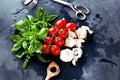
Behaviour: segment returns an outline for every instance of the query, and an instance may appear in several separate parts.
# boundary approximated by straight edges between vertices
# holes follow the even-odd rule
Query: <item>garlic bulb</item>
[[[74,54],[70,49],[63,49],[65,50],[61,50],[60,55],[60,59],[64,62],[71,62],[72,58],[73,60]]]

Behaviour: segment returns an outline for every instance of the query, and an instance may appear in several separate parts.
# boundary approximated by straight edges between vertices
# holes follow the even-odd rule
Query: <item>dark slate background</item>
[[[16,14],[11,14],[23,8],[24,7],[23,2],[25,0],[0,0],[0,80],[44,80],[44,79],[46,75],[46,69],[48,65],[49,64],[44,64],[38,61],[32,61],[27,69],[22,69],[22,60],[15,57],[15,55],[10,52],[12,45],[13,47],[13,42],[8,38],[15,32],[15,28],[11,26],[14,23],[22,19],[25,19],[25,14],[30,14],[34,15],[38,6],[42,6],[44,10],[50,14],[54,14],[55,13],[59,15],[58,19],[65,17],[68,21],[72,21],[76,23],[77,23],[78,26],[84,25],[88,25],[94,32],[94,34],[89,37],[86,44],[84,44],[84,54],[82,58],[77,62],[77,67],[74,67],[74,66],[70,64],[66,64],[62,62],[58,62],[61,68],[61,74],[53,79],[58,80],[120,80],[120,0],[65,0],[67,1],[76,4],[83,5],[87,6],[90,10],[90,14],[85,21],[80,21],[75,18],[74,13],[72,10],[62,5],[55,3],[50,0],[39,0],[39,4],[35,8],[31,10],[25,9],[20,12]]]

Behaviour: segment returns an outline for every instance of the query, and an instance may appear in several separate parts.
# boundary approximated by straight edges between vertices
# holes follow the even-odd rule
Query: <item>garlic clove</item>
[[[92,34],[94,32],[87,26],[82,26],[80,27],[88,31],[89,34]]]
[[[79,40],[80,38],[83,39],[87,37],[87,31],[83,28],[78,28],[75,32],[77,35]]]
[[[81,48],[73,48],[72,51],[74,54],[75,59],[76,58],[80,58],[82,56],[83,52]]]
[[[76,59],[73,59],[72,62],[73,65],[76,66]]]
[[[76,33],[69,30],[68,33],[68,37],[75,38],[77,38],[76,34],[74,34]]]
[[[66,38],[65,42],[65,46],[68,47],[73,48],[71,47],[75,46],[76,42],[75,39],[74,39],[70,37]]]
[[[71,62],[73,58],[74,54],[73,53],[70,49],[63,49],[65,50],[61,50],[60,55],[60,60],[64,62]]]
[[[86,42],[85,41],[84,39],[76,39],[76,47],[81,48],[82,47],[82,43]]]
[[[75,32],[80,40],[81,37],[81,39],[85,39],[87,36],[87,31],[90,35],[91,34],[94,32],[91,30],[90,29],[88,26],[81,26],[81,28],[78,28]]]
[[[80,57],[81,57],[83,52],[81,48],[73,48],[72,51],[74,54],[74,56],[72,62],[73,65],[76,66],[76,63]]]

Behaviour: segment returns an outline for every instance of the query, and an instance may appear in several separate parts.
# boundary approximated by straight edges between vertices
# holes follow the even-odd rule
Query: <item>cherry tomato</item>
[[[76,24],[72,22],[68,23],[67,23],[65,27],[69,30],[72,31],[74,31],[76,28]]]
[[[52,45],[50,49],[52,54],[52,55],[57,56],[61,55],[60,54],[60,50],[59,46],[55,45]]]
[[[42,53],[46,55],[49,54],[50,54],[50,48],[47,44],[43,44]]]
[[[52,36],[47,36],[44,42],[46,43],[44,44],[48,44],[48,45],[52,43],[53,41]]]
[[[68,32],[65,28],[61,28],[58,32],[58,35],[62,38],[66,38],[68,36]]]
[[[55,36],[54,42],[56,45],[60,47],[64,45],[64,41],[61,37],[57,36],[56,38]]]
[[[55,23],[55,25],[58,29],[59,28],[65,27],[66,23],[67,23],[65,19],[61,19],[59,20]]]
[[[49,29],[49,33],[53,35],[56,35],[58,30],[57,28],[53,27]]]

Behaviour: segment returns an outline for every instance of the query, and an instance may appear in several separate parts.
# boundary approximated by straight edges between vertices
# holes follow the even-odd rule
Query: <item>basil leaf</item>
[[[18,53],[17,51],[16,57],[21,58],[26,54],[26,52],[20,51]]]
[[[43,27],[39,32],[38,34],[38,38],[45,39],[46,35],[47,37],[48,32],[48,28],[47,27]]]
[[[46,21],[47,17],[46,11],[45,13],[44,11],[42,21]]]
[[[33,21],[34,19],[35,18],[31,15],[27,15],[28,20]]]
[[[16,34],[17,35],[12,35],[10,38],[12,41],[17,42],[21,39],[21,36]]]
[[[51,60],[47,60],[43,58],[40,54],[37,54],[37,56],[38,60],[39,60],[44,63],[49,62],[51,62]]]
[[[11,52],[15,52],[14,53],[18,51],[22,46],[23,39],[22,38],[15,44],[14,45],[11,51]]]
[[[42,53],[41,49],[42,51],[42,43],[41,42],[36,40],[33,45],[34,45],[35,51],[37,53]]]
[[[33,45],[31,43],[30,46],[28,48],[28,54],[32,56],[34,55],[32,54],[35,50]]]
[[[22,46],[25,50],[26,49],[28,48],[27,43],[26,41],[23,41]]]
[[[56,19],[57,17],[57,15],[49,15],[51,16],[47,16],[47,20],[45,21],[52,21]]]
[[[43,15],[43,11],[42,7],[39,7],[36,13],[36,17],[41,20]]]

